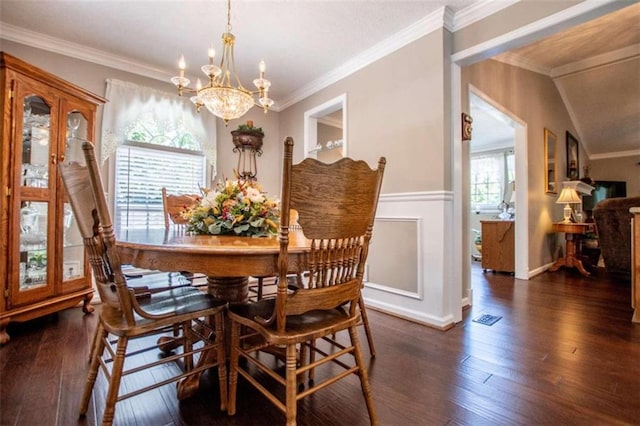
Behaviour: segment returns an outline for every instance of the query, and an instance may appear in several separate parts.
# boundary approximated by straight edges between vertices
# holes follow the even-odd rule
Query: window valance
[[[188,98],[184,98],[158,90],[115,79],[107,79],[105,97],[109,100],[104,109],[102,128],[101,161],[105,161],[127,140],[132,140],[132,133],[136,129],[153,127],[155,135],[150,136],[155,140],[148,142],[180,148],[193,149],[193,147],[184,147],[179,144],[185,139],[182,135],[189,134],[191,141],[197,141],[202,152],[215,170],[216,160],[216,122],[213,116],[198,114],[191,104]],[[146,124],[153,123],[152,127]]]

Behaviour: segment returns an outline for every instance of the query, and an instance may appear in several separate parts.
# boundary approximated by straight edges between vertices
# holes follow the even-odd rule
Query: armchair
[[[598,236],[606,270],[614,276],[624,280],[631,280],[631,214],[628,210],[632,207],[640,207],[640,196],[636,197],[616,198],[605,199],[597,204],[594,209],[593,213],[598,232]]]

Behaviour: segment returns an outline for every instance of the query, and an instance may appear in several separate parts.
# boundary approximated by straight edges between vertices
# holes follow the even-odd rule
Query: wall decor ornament
[[[570,180],[575,180],[579,179],[579,172],[580,168],[579,157],[579,143],[577,139],[568,131],[566,131],[566,154],[567,178]]]

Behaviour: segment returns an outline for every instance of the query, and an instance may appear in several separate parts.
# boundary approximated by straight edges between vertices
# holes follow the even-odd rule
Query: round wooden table
[[[176,228],[168,229],[125,230],[115,233],[122,264],[130,264],[137,267],[165,271],[186,271],[208,275],[208,292],[215,298],[233,303],[246,303],[248,296],[248,276],[270,276],[278,274],[277,260],[280,248],[278,237],[263,237],[259,238],[232,236],[193,235]],[[309,242],[300,231],[291,231],[289,235],[289,270],[293,272],[303,270],[310,247]]]

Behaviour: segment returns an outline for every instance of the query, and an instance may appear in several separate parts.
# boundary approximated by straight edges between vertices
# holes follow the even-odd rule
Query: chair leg
[[[261,300],[263,297],[263,284],[264,278],[262,277],[258,277],[258,282],[257,287],[258,285],[257,294],[257,300]]]
[[[315,339],[309,342],[310,347],[309,354],[309,364],[313,364],[315,361],[316,352],[315,351],[316,341]],[[308,382],[309,386],[313,386],[314,385],[315,373],[315,368],[311,368],[308,372]]]
[[[89,402],[97,376],[100,363],[99,362],[99,358],[103,353],[105,345],[105,341],[108,337],[108,334],[100,322],[98,322],[91,351],[91,361],[79,412],[80,416],[84,416],[88,409]]]
[[[240,324],[235,322],[231,321],[230,366],[228,382],[229,380],[229,389],[227,413],[229,415],[234,415],[236,410],[236,397],[237,389],[238,369],[239,353],[238,348],[240,340]]]
[[[291,344],[286,346],[286,387],[285,391],[286,417],[286,426],[296,426],[297,402],[296,398],[297,392],[297,352],[295,344]]]
[[[189,322],[185,322],[180,326],[183,330],[184,339],[183,340],[183,349],[184,353],[192,352],[193,348],[193,343],[195,339],[195,334],[192,329],[193,325]],[[186,355],[184,358],[184,366],[186,371],[189,372],[193,370],[193,355]]]
[[[92,343],[89,355],[89,359],[88,362],[91,363],[94,357],[94,353],[96,350],[98,346],[98,344],[101,338],[101,333],[100,331],[102,328],[99,322],[98,325],[94,334]]]
[[[373,338],[368,319],[364,302],[362,295],[361,294],[358,303],[361,315],[361,317],[364,327],[371,357],[374,358],[376,353]]]
[[[228,404],[228,390],[227,385],[226,354],[225,345],[226,347],[224,328],[225,317],[223,313],[219,313],[208,320],[214,322],[215,334],[215,340],[217,351],[218,375],[220,392],[220,407],[221,411],[226,411]]]
[[[119,338],[110,378],[108,387],[102,424],[104,426],[108,426],[112,425],[115,415],[115,406],[117,401],[120,384],[121,381],[128,341],[128,337],[124,336]]]
[[[368,410],[371,425],[378,425],[378,419],[373,400],[372,393],[369,382],[367,369],[365,367],[360,343],[356,327],[349,327],[349,332],[351,343],[354,348],[354,355],[358,368],[362,391]]]

